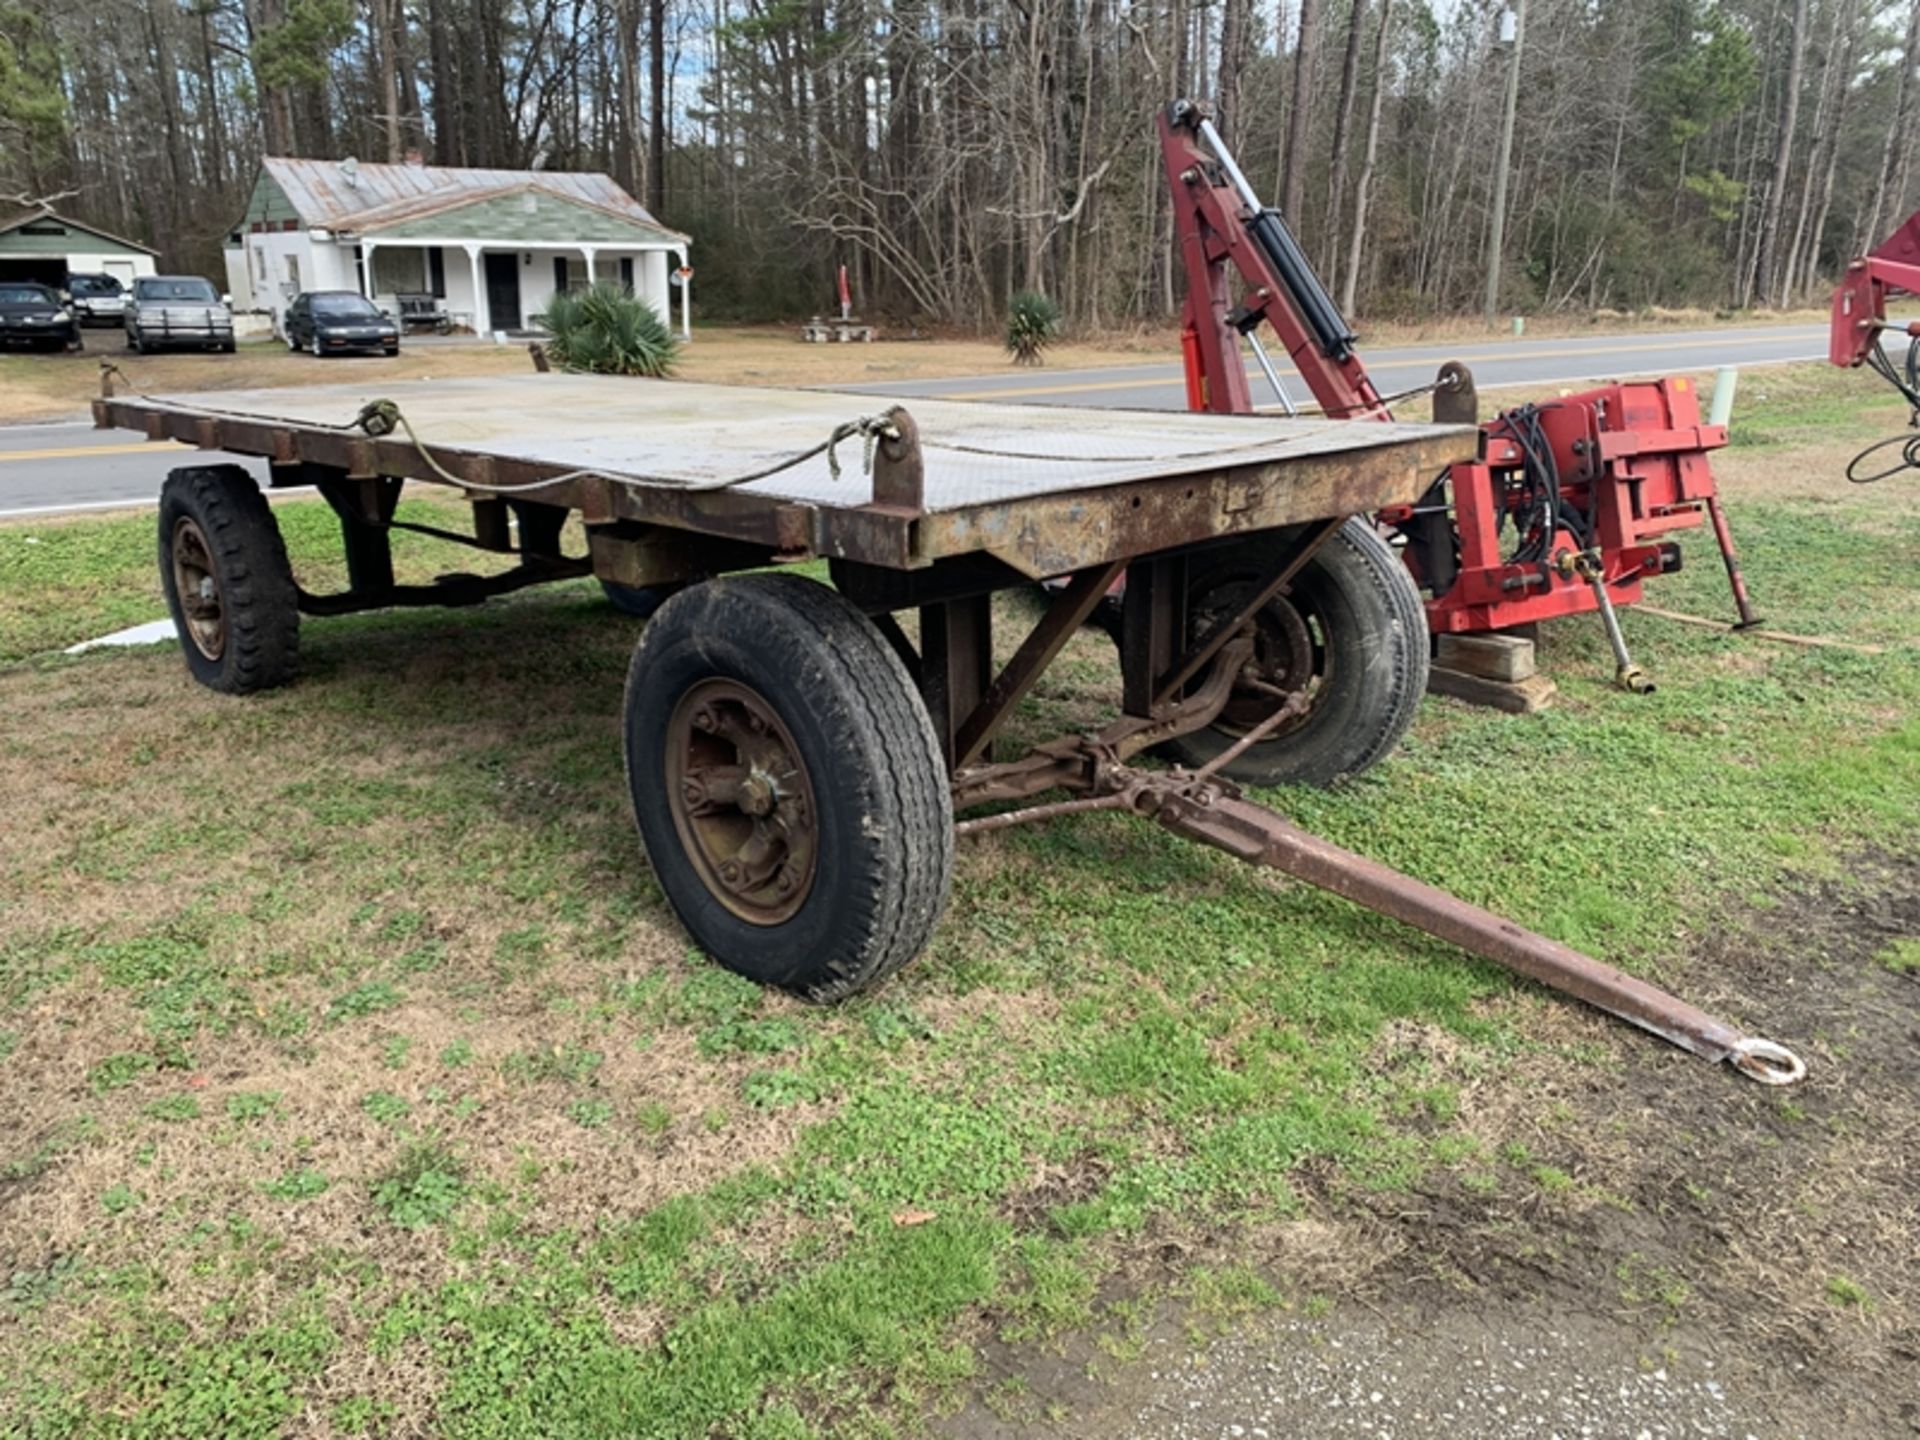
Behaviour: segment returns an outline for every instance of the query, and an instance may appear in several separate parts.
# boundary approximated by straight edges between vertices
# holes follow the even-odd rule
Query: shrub
[[[554,295],[538,321],[552,336],[546,349],[561,368],[589,373],[662,377],[673,371],[679,341],[650,305],[613,281],[599,281],[587,290]]]
[[[1043,363],[1043,349],[1059,335],[1062,314],[1057,303],[1043,293],[1027,291],[1016,294],[1010,305],[1006,334],[1006,347],[1016,364],[1035,365]]]

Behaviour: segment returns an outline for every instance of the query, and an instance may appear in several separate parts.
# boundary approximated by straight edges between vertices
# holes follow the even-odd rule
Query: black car
[[[39,348],[80,350],[82,342],[78,323],[72,311],[57,293],[48,287],[37,283],[0,281],[0,344],[24,344]]]
[[[68,285],[76,318],[82,326],[122,326],[127,292],[118,279],[106,273],[69,273]]]
[[[331,353],[378,351],[391,356],[399,353],[400,333],[395,321],[366,298],[352,291],[305,292],[296,297],[283,316],[284,337],[290,350],[306,349],[316,357]]]

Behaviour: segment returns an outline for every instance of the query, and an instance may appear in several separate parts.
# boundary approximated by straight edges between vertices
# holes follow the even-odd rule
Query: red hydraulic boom
[[[1727,442],[1725,427],[1702,423],[1697,393],[1685,377],[1621,383],[1506,410],[1482,426],[1479,458],[1448,467],[1420,500],[1377,517],[1404,536],[1406,561],[1423,589],[1429,626],[1434,633],[1486,632],[1585,611],[1600,611],[1616,656],[1618,683],[1636,691],[1653,688],[1628,655],[1613,609],[1641,600],[1643,580],[1680,567],[1675,533],[1710,522],[1724,560],[1742,628],[1756,623],[1706,456]],[[1387,421],[1394,396],[1381,396],[1354,348],[1356,340],[1276,208],[1262,206],[1202,106],[1179,100],[1161,112],[1159,128],[1187,287],[1183,340],[1189,407],[1223,413],[1246,413],[1255,409],[1240,350],[1243,337],[1286,413],[1297,409],[1260,336],[1269,326],[1324,415]],[[1474,424],[1479,412],[1472,377],[1464,365],[1449,363],[1431,387],[1435,420]]]
[[[1836,367],[1851,368],[1865,364],[1889,382],[1909,404],[1912,428],[1920,428],[1920,320],[1901,326],[1887,321],[1887,299],[1902,294],[1920,295],[1920,212],[1914,213],[1882,245],[1850,265],[1835,294],[1831,311],[1830,360]],[[1920,468],[1920,436],[1897,435],[1865,448],[1848,466],[1847,476],[1856,483],[1868,483]],[[1884,349],[1883,336],[1903,331],[1909,339],[1904,364],[1897,364]],[[1870,471],[1863,468],[1871,458],[1897,446],[1901,455],[1892,465]]]

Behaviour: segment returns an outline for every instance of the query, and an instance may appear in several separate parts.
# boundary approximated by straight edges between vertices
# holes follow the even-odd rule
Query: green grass
[[[1243,1237],[1302,1214],[1310,1189],[1391,1190],[1436,1173],[1454,1194],[1559,1211],[1597,1198],[1546,1149],[1476,1139],[1460,1111],[1546,1044],[1533,996],[1501,972],[1360,910],[1122,818],[1094,816],[964,845],[951,907],[927,954],[877,993],[825,1011],[768,994],[690,953],[633,845],[618,756],[617,705],[634,631],[573,589],[452,615],[377,616],[308,627],[303,685],[241,704],[190,691],[167,653],[43,661],[0,679],[0,705],[29,716],[0,734],[19,849],[0,856],[0,1074],[36,1107],[0,1144],[0,1177],[33,1185],[37,1220],[0,1305],[0,1434],[271,1436],[319,1404],[344,1433],[802,1436],[883,1434],[972,1381],[982,1333],[1020,1346],[1103,1321],[1103,1285],[1149,1235]],[[1733,517],[1757,599],[1772,625],[1891,645],[1883,656],[1769,645],[1626,614],[1627,635],[1662,685],[1654,697],[1617,695],[1597,624],[1550,626],[1543,658],[1564,692],[1558,709],[1520,719],[1431,701],[1402,752],[1348,790],[1265,795],[1314,830],[1685,992],[1693,939],[1791,875],[1839,879],[1852,852],[1908,845],[1920,822],[1920,596],[1909,582],[1920,526],[1911,505],[1851,494],[1834,503],[1738,503]],[[145,577],[148,521],[61,525],[57,560],[0,530],[0,655],[21,656],[155,611],[113,608]],[[1255,1267],[1213,1261],[1182,1273],[1176,1292],[1204,1326],[1284,1303],[1326,1310]],[[1111,652],[1083,636],[1019,722],[1034,737],[1083,717]],[[1724,579],[1697,538],[1657,603],[1724,614]],[[1617,1276],[1623,1300],[1668,1317],[1690,1302],[1686,1279],[1629,1256]],[[1462,1052],[1474,1086],[1383,1040],[1397,1021]],[[1826,416],[1834,395],[1815,386],[1803,406],[1772,416],[1760,450]],[[297,503],[279,510],[301,555],[319,550],[331,520]],[[1556,1064],[1594,1066],[1592,1046],[1554,1051]],[[1617,1031],[1627,1063],[1655,1042]],[[1911,970],[1905,941],[1878,963]]]
[[[1893,973],[1903,975],[1920,973],[1920,938],[1910,938],[1897,939],[1877,957],[1882,966]]]

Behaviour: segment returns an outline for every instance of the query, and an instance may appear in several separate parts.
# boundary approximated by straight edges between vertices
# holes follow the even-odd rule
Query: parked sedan
[[[128,349],[135,354],[176,346],[217,349],[231,354],[235,349],[233,321],[227,297],[217,292],[211,282],[196,276],[147,276],[136,278],[130,298],[123,309],[124,325]]]
[[[72,311],[55,291],[41,284],[20,282],[0,282],[0,344],[23,344],[41,348],[80,349],[82,343],[78,323]]]
[[[72,307],[82,327],[90,325],[119,327],[123,324],[126,296],[125,289],[116,277],[104,273],[75,273],[69,274],[68,287],[73,302]]]
[[[284,337],[290,350],[306,349],[315,356],[356,351],[398,355],[401,335],[395,321],[366,298],[352,291],[303,292],[291,303],[283,318]]]

